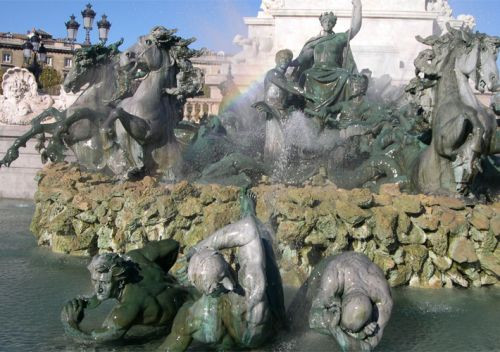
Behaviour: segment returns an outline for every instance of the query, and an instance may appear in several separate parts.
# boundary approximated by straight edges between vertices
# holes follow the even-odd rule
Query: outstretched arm
[[[376,322],[369,324],[365,327],[365,332],[368,336],[365,340],[373,349],[379,343],[383,335],[384,329],[390,318],[393,306],[393,302],[389,286],[382,273],[370,275],[369,279],[371,282],[370,298],[376,306],[378,311],[378,319]]]
[[[361,28],[362,22],[362,7],[361,0],[353,0],[352,2],[353,6],[353,10],[351,27],[349,31],[349,40],[353,38],[357,35]]]
[[[174,264],[177,258],[179,250],[179,243],[172,239],[165,239],[165,240],[149,242],[143,248],[130,251],[126,254],[133,260],[140,263],[143,258],[147,259],[148,261],[155,262],[159,265],[167,272]]]
[[[222,250],[223,249],[239,247],[245,246],[255,239],[259,237],[256,224],[252,217],[246,217],[235,223],[226,226],[216,231],[210,236],[197,244],[193,248],[194,251],[198,251],[204,249]]]
[[[292,94],[299,95],[304,95],[304,90],[297,84],[291,81],[287,81],[286,77],[280,75],[273,71],[270,71],[266,77],[266,79],[280,88]]]
[[[341,313],[341,308],[340,293],[342,289],[338,276],[338,272],[335,266],[330,263],[324,271],[321,279],[321,283],[316,296],[313,300],[309,317],[309,326],[321,333],[326,334],[330,334],[333,328],[339,324]]]
[[[61,320],[66,334],[76,340],[82,342],[107,342],[114,341],[122,337],[127,331],[139,312],[139,305],[134,305],[118,304],[111,312],[103,324],[102,328],[94,330],[89,333],[82,331],[79,326],[80,322],[83,320],[84,312],[87,302],[81,299],[74,299],[65,306],[61,314]]]

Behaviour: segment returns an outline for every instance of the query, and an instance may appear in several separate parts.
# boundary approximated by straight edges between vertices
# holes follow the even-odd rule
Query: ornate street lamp
[[[94,10],[92,10],[92,6],[89,2],[89,4],[87,4],[85,9],[81,12],[84,22],[84,27],[86,31],[86,37],[84,42],[83,45],[89,46],[91,45],[90,38],[90,32],[92,29],[93,21],[95,17],[96,14]]]
[[[40,42],[41,42],[40,38],[36,32],[34,30],[33,34],[30,39],[32,45],[35,52],[38,52],[38,50],[40,46]]]
[[[73,51],[74,44],[76,40],[77,34],[80,24],[75,20],[75,16],[71,15],[69,21],[65,23],[65,24],[67,31],[67,38],[71,43],[72,49]]]
[[[47,50],[42,42],[40,37],[33,28],[33,32],[28,37],[22,46],[26,67],[33,73],[38,84],[39,76],[42,70],[42,66],[46,59]]]
[[[23,51],[23,55],[26,63],[29,63],[29,61],[31,58],[32,52],[33,50],[33,46],[30,40],[28,39],[23,43],[22,47]]]
[[[92,5],[90,3],[85,6],[87,7],[81,12],[83,19],[83,26],[86,31],[86,35],[85,40],[82,45],[85,46],[91,46],[90,36],[90,32],[93,28],[93,22],[97,13],[92,9]],[[76,40],[78,29],[80,25],[75,19],[75,15],[71,15],[69,21],[65,23],[67,31],[67,36],[68,40],[72,43],[72,50]],[[99,31],[99,39],[103,45],[107,41],[111,24],[107,19],[107,15],[102,15],[102,19],[97,22],[97,26]]]
[[[104,13],[101,20],[97,22],[97,24],[99,32],[99,38],[102,44],[105,44],[108,38],[109,31],[111,26],[111,24],[107,19],[107,17]]]
[[[39,62],[44,63],[46,63],[47,51],[43,43],[42,42],[38,50],[38,58]]]

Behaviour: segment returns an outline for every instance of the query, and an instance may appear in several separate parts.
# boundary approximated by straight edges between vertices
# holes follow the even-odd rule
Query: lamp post
[[[77,35],[80,24],[75,20],[75,16],[72,14],[69,21],[65,23],[65,24],[67,31],[67,38],[70,42],[72,51],[74,48],[74,44],[76,40]]]
[[[83,19],[84,23],[84,27],[86,31],[86,37],[84,42],[83,45],[88,46],[92,45],[91,44],[90,39],[90,32],[92,29],[93,21],[95,17],[96,14],[92,7],[91,3],[87,4],[85,9],[81,12]]]
[[[83,26],[86,32],[85,40],[82,44],[82,46],[91,46],[90,32],[93,28],[93,24],[96,14],[96,12],[92,9],[92,5],[90,3],[86,5],[86,8],[81,12],[83,19]],[[102,19],[97,22],[98,31],[100,43],[104,44],[108,39],[109,31],[112,24],[107,20],[107,16],[103,13]],[[76,40],[78,29],[80,25],[75,19],[75,15],[71,15],[69,21],[65,23],[67,31],[67,35],[68,41],[72,42],[72,50],[74,50],[74,44]]]
[[[97,26],[99,31],[99,38],[102,44],[105,44],[108,38],[109,31],[111,26],[111,24],[107,19],[107,17],[104,13],[101,20],[97,22]]]
[[[39,83],[39,76],[41,72],[46,59],[47,50],[46,49],[38,34],[34,29],[30,38],[29,36],[22,46],[25,63],[29,70],[34,74],[37,84]]]

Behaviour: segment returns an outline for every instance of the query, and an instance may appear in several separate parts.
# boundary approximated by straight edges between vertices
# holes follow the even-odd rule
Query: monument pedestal
[[[36,140],[31,140],[27,142],[26,148],[20,148],[20,158],[12,163],[11,167],[0,167],[0,198],[32,199],[37,187],[37,183],[34,178],[43,165],[39,154],[35,149]],[[15,139],[29,130],[31,126],[23,125],[0,125],[0,157],[4,156],[10,146],[14,143]]]
[[[372,77],[389,75],[395,85],[407,83],[414,75],[413,59],[426,47],[415,39],[416,34],[424,37],[434,34],[441,34],[445,23],[451,21],[452,26],[459,27],[464,23],[451,17],[451,9],[446,0],[362,0],[363,12],[363,22],[361,30],[351,42],[352,51],[359,71],[366,68],[372,71]],[[242,52],[236,55],[232,67],[236,84],[241,88],[247,87],[251,81],[258,79],[274,66],[274,56],[277,51],[287,48],[293,51],[296,58],[305,42],[310,38],[318,35],[321,29],[319,19],[320,13],[333,11],[338,18],[337,24],[334,29],[337,32],[347,31],[351,26],[352,6],[351,0],[263,0],[260,13],[256,16],[244,18],[245,23],[248,27],[248,38],[240,38],[237,44],[242,46]]]
[[[0,198],[29,199],[33,199],[38,183],[35,179],[38,172],[42,169],[43,165],[41,161],[41,156],[35,148],[37,142],[34,138],[27,142],[26,147],[19,149],[20,154],[18,159],[14,161],[10,167],[0,167]],[[14,143],[15,139],[22,135],[30,129],[32,125],[4,125],[0,124],[0,160],[5,155],[9,147]],[[75,161],[70,151],[66,153],[71,156],[65,158],[69,161]]]

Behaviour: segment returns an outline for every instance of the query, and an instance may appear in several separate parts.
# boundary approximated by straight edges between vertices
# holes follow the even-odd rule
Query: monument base
[[[38,152],[34,148],[36,141],[27,141],[26,148],[21,149],[20,158],[8,168],[2,167],[0,173],[1,177],[0,188],[0,198],[32,199],[37,187],[35,179],[36,174],[43,166]],[[25,133],[32,126],[12,125],[0,125],[0,155],[4,156],[8,149],[18,137]]]

